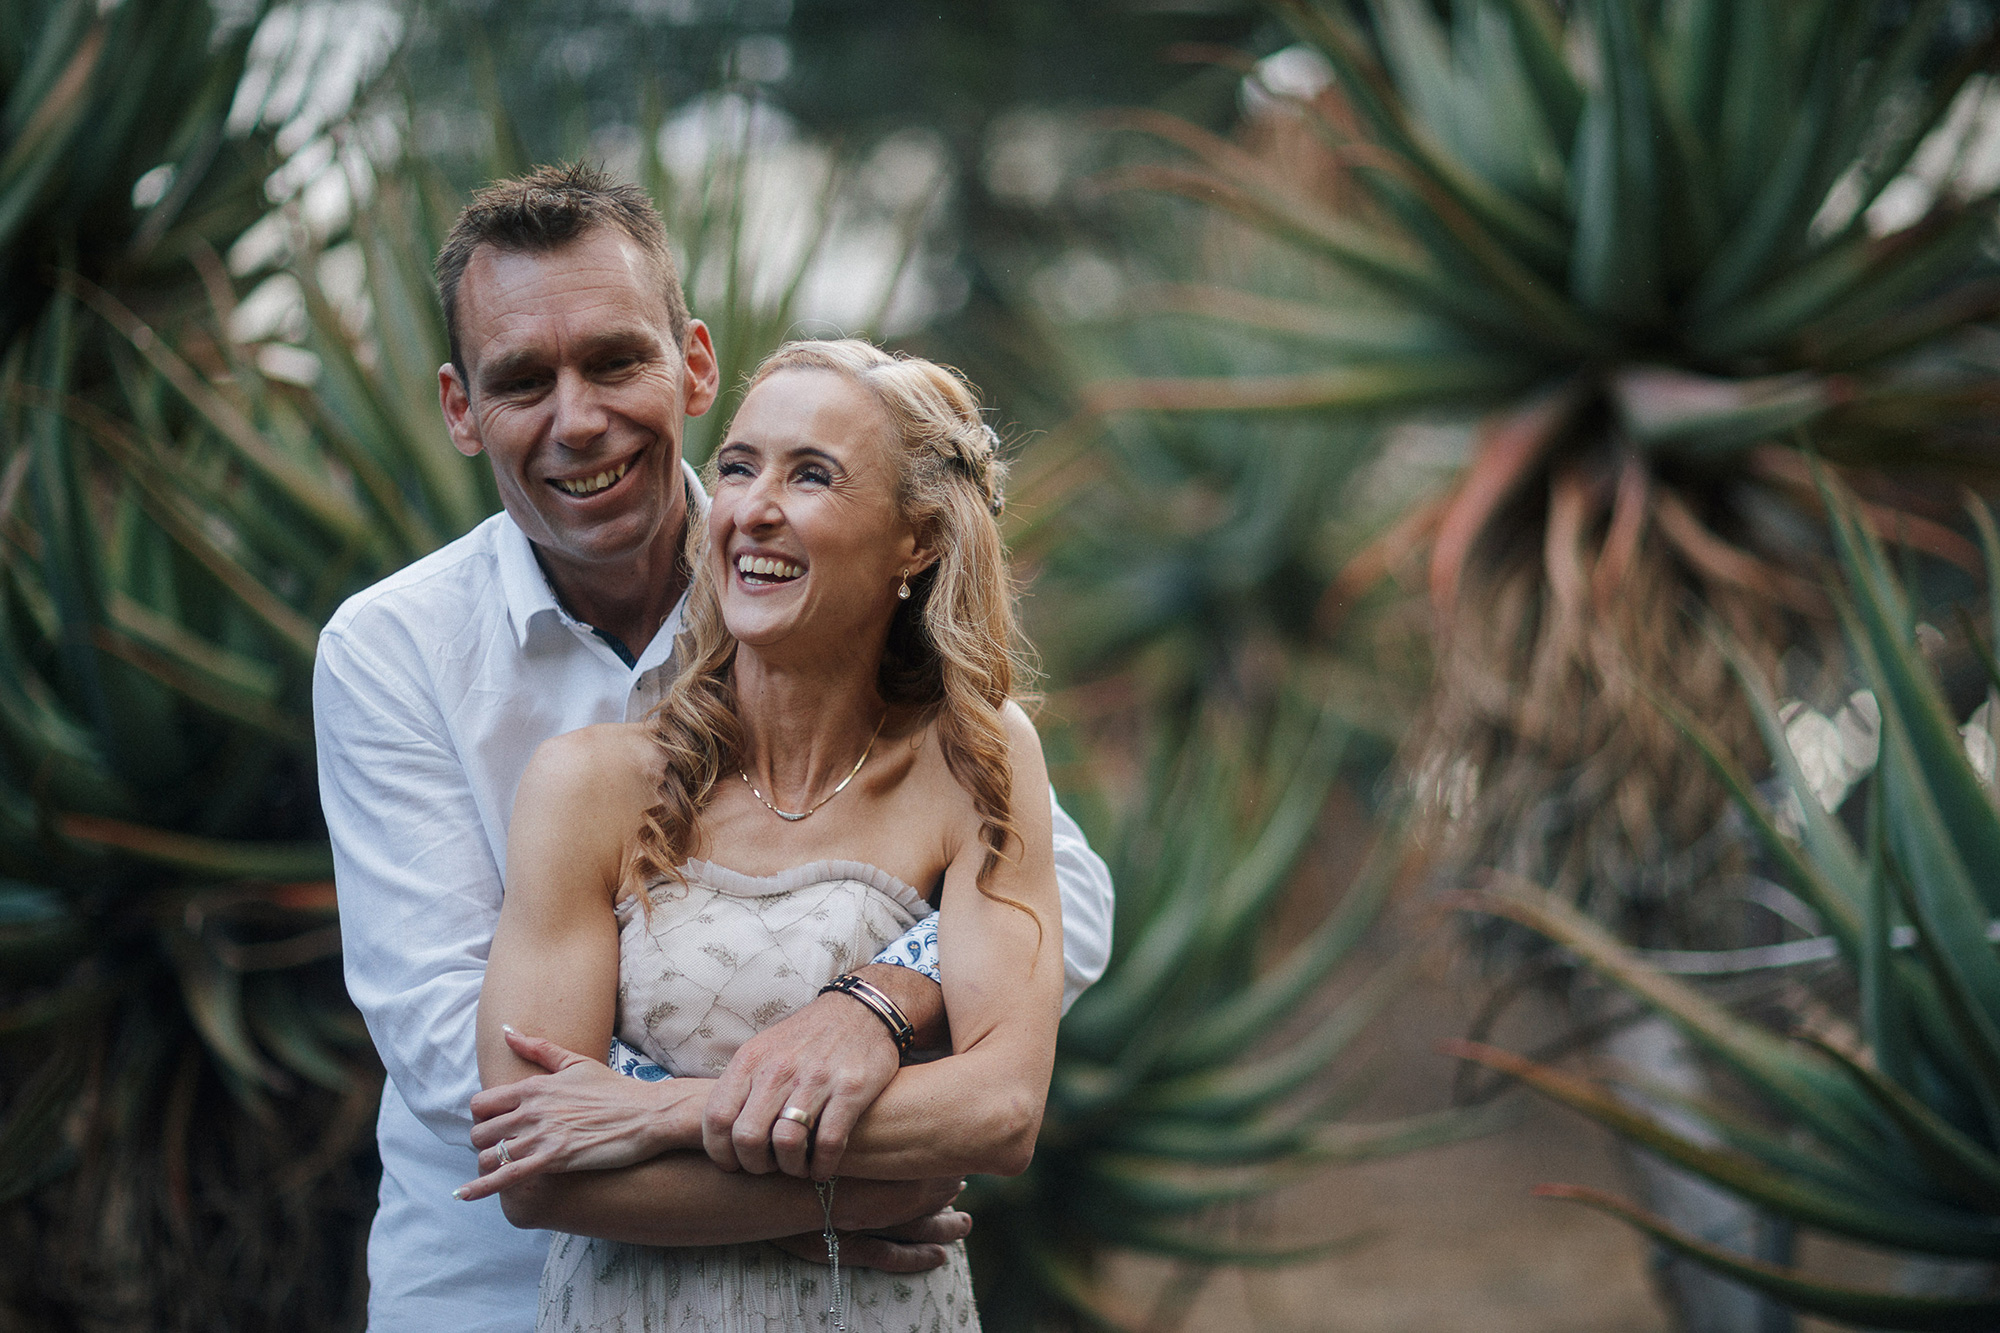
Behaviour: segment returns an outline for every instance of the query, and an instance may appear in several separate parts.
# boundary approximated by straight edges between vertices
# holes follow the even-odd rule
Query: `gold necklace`
[[[886,720],[886,708],[883,714],[856,764],[842,780],[821,800],[802,812],[789,812],[778,807],[765,797],[756,787],[745,770],[739,768],[739,775],[761,804],[782,819],[791,822],[802,820],[814,813],[843,791],[865,763]]]

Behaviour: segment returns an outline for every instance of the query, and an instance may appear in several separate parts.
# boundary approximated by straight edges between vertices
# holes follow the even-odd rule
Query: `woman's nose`
[[[742,521],[751,526],[766,527],[783,522],[784,517],[781,499],[781,486],[770,470],[766,470],[752,481],[742,504]]]

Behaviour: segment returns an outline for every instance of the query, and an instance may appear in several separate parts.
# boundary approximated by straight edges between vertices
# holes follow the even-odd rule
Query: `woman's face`
[[[912,527],[897,513],[893,425],[873,395],[843,375],[814,368],[778,371],[749,390],[717,454],[718,476],[710,511],[710,558],[726,627],[739,642],[762,649],[798,647],[818,653],[878,649],[897,604],[896,591],[906,570],[913,575],[931,560]]]

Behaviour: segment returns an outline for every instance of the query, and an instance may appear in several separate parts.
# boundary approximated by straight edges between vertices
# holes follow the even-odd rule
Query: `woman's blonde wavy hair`
[[[1017,636],[1014,590],[998,525],[1005,471],[996,433],[985,424],[975,391],[956,370],[925,360],[886,352],[863,340],[792,341],[775,350],[755,371],[750,388],[781,372],[808,370],[836,373],[870,392],[894,425],[898,511],[938,553],[935,564],[908,579],[911,595],[896,607],[879,671],[878,688],[886,703],[917,708],[933,718],[948,770],[975,801],[986,849],[976,881],[982,890],[1016,832],[1011,815],[1011,764],[1001,711],[1028,670]],[[687,553],[693,576],[679,643],[680,672],[647,723],[663,757],[658,803],[646,812],[625,881],[628,891],[659,878],[679,880],[681,865],[700,850],[697,820],[721,779],[740,765],[743,739],[733,681],[736,642],[723,623],[704,523],[690,517]]]

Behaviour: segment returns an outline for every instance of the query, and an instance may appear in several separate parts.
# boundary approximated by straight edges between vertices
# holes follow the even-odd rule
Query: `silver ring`
[[[779,1112],[779,1118],[793,1122],[806,1127],[810,1127],[812,1123],[812,1118],[808,1113],[794,1106],[788,1106]]]
[[[509,1153],[508,1146],[509,1140],[503,1137],[498,1144],[499,1161],[503,1165],[511,1164],[512,1160]]]

